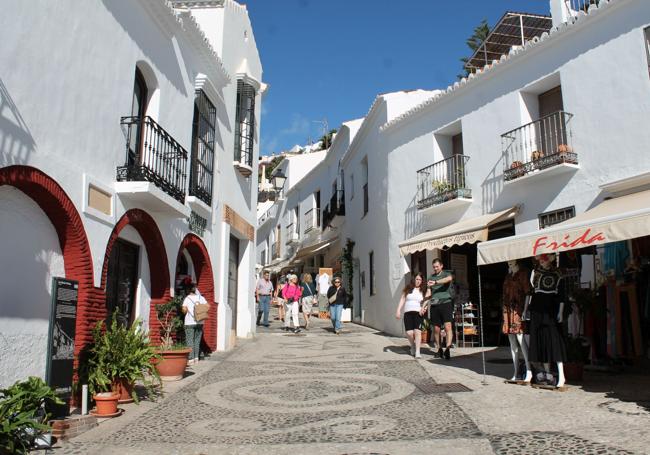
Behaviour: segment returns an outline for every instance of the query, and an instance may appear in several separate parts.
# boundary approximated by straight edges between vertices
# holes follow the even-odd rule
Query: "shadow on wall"
[[[22,164],[28,162],[31,155],[36,149],[36,144],[31,133],[9,93],[2,79],[0,81],[0,167],[16,164]]]
[[[171,39],[163,36],[160,30],[153,23],[148,24],[140,20],[141,16],[135,10],[142,7],[139,2],[117,2],[109,0],[102,0],[103,5],[148,58],[150,63],[158,69],[172,83],[175,88],[185,96],[188,96],[178,57]],[[148,12],[142,11],[143,16]],[[135,59],[133,63],[135,69]]]
[[[504,186],[503,174],[505,155],[502,155],[493,166],[487,174],[487,176],[481,185],[482,195],[481,202],[482,200],[482,213],[490,213],[495,205],[495,204],[502,194],[503,184]]]
[[[405,240],[422,232],[424,225],[424,218],[417,206],[417,201],[418,195],[417,191],[406,208],[404,213],[405,239],[401,239],[400,241]]]

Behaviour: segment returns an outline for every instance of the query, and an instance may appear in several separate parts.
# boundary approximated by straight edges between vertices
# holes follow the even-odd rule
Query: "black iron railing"
[[[252,166],[253,160],[253,150],[256,124],[255,109],[255,101],[256,93],[254,87],[238,79],[237,86],[237,99],[235,125],[235,141],[234,160],[248,166]]]
[[[418,209],[422,209],[443,203],[447,201],[459,198],[471,198],[471,189],[469,189],[466,180],[466,173],[465,166],[470,157],[458,154],[425,167],[417,172],[418,197],[417,204]]]
[[[174,138],[152,119],[148,116],[144,118],[130,116],[121,118],[121,125],[126,128],[126,161],[124,165],[117,168],[117,181],[148,181],[153,183],[175,199],[183,203],[185,198],[187,185],[187,177],[186,173],[188,157],[188,153]]]
[[[323,211],[322,217],[323,225],[323,229],[325,229],[330,226],[334,216],[329,204],[328,204]]]
[[[189,189],[189,194],[196,197],[211,206],[213,190],[213,172],[216,114],[216,109],[202,90],[196,91],[192,136],[192,146],[190,176]]]
[[[573,115],[562,110],[543,117],[536,121],[527,124],[501,135],[505,167],[504,172],[504,180],[510,181],[532,172],[542,170],[563,163],[578,164],[578,158],[572,147],[572,134],[569,123]]]

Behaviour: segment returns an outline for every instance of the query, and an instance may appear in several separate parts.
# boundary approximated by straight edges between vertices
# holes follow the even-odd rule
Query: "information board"
[[[63,401],[68,403],[71,397],[72,389],[74,354],[74,346],[78,297],[78,281],[55,277],[52,282],[52,302],[49,327],[46,381]],[[56,414],[67,414],[67,405],[58,410]]]

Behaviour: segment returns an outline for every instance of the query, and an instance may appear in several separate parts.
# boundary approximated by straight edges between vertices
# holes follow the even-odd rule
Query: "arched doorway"
[[[216,351],[217,325],[217,308],[214,293],[214,284],[213,271],[210,259],[209,254],[202,240],[197,236],[193,234],[188,234],[181,243],[177,257],[176,278],[180,279],[184,276],[190,275],[196,282],[199,290],[210,304],[209,316],[204,325],[204,333],[202,343],[202,348],[211,351]]]
[[[37,212],[26,203],[21,205],[21,195],[14,195],[13,200],[20,204],[14,208],[24,207],[30,213],[42,213],[53,229],[53,240],[58,241],[58,250],[51,253],[55,256],[62,256],[64,263],[53,267],[52,258],[44,261],[42,277],[44,281],[49,274],[62,272],[66,279],[75,280],[79,283],[74,351],[76,363],[80,351],[90,339],[90,332],[95,321],[102,294],[93,287],[93,265],[88,240],[80,217],[73,203],[59,184],[45,173],[33,167],[18,165],[0,169],[0,186],[12,186],[32,200],[41,212]],[[34,309],[34,315],[40,318],[45,313],[49,314],[51,301],[43,296],[50,293],[49,283],[41,283],[46,290]],[[15,371],[26,363],[24,356],[29,355],[30,351],[22,351],[22,361],[10,367]],[[21,346],[11,346],[13,350],[21,351]],[[48,226],[43,226],[42,232],[47,235]],[[46,351],[48,341],[44,338]],[[33,352],[30,355],[41,355]],[[39,243],[45,239],[38,239]],[[3,310],[3,315],[8,313]],[[23,279],[21,286],[25,284]]]
[[[105,309],[105,316],[109,316],[108,312],[115,307],[125,306],[129,308],[129,317],[133,316],[132,303],[119,301],[128,295],[134,295],[133,263],[126,267],[118,261],[122,259],[131,261],[135,252],[122,256],[124,248],[133,248],[133,242],[123,239],[120,235],[125,228],[129,227],[134,229],[142,241],[146,253],[149,272],[150,292],[150,301],[148,323],[149,332],[152,342],[159,343],[160,339],[160,325],[157,319],[155,306],[168,300],[171,296],[168,263],[164,243],[160,232],[153,218],[142,209],[131,209],[122,216],[114,228],[108,241],[102,271],[102,288],[106,290]],[[130,276],[131,283],[119,283],[120,277]],[[119,271],[127,268],[125,274]],[[119,254],[115,254],[116,250],[120,250]]]

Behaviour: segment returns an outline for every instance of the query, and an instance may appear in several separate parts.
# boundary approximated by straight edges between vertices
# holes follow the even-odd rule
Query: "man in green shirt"
[[[433,273],[430,277],[427,284],[431,290],[431,299],[429,303],[429,317],[431,325],[434,327],[434,340],[438,347],[438,356],[450,360],[450,349],[453,339],[452,325],[453,315],[453,303],[450,288],[453,284],[453,277],[452,273],[443,269],[443,264],[441,260],[437,258],[432,261]],[[441,328],[444,324],[445,334],[446,332],[446,348],[443,350],[441,343]]]

